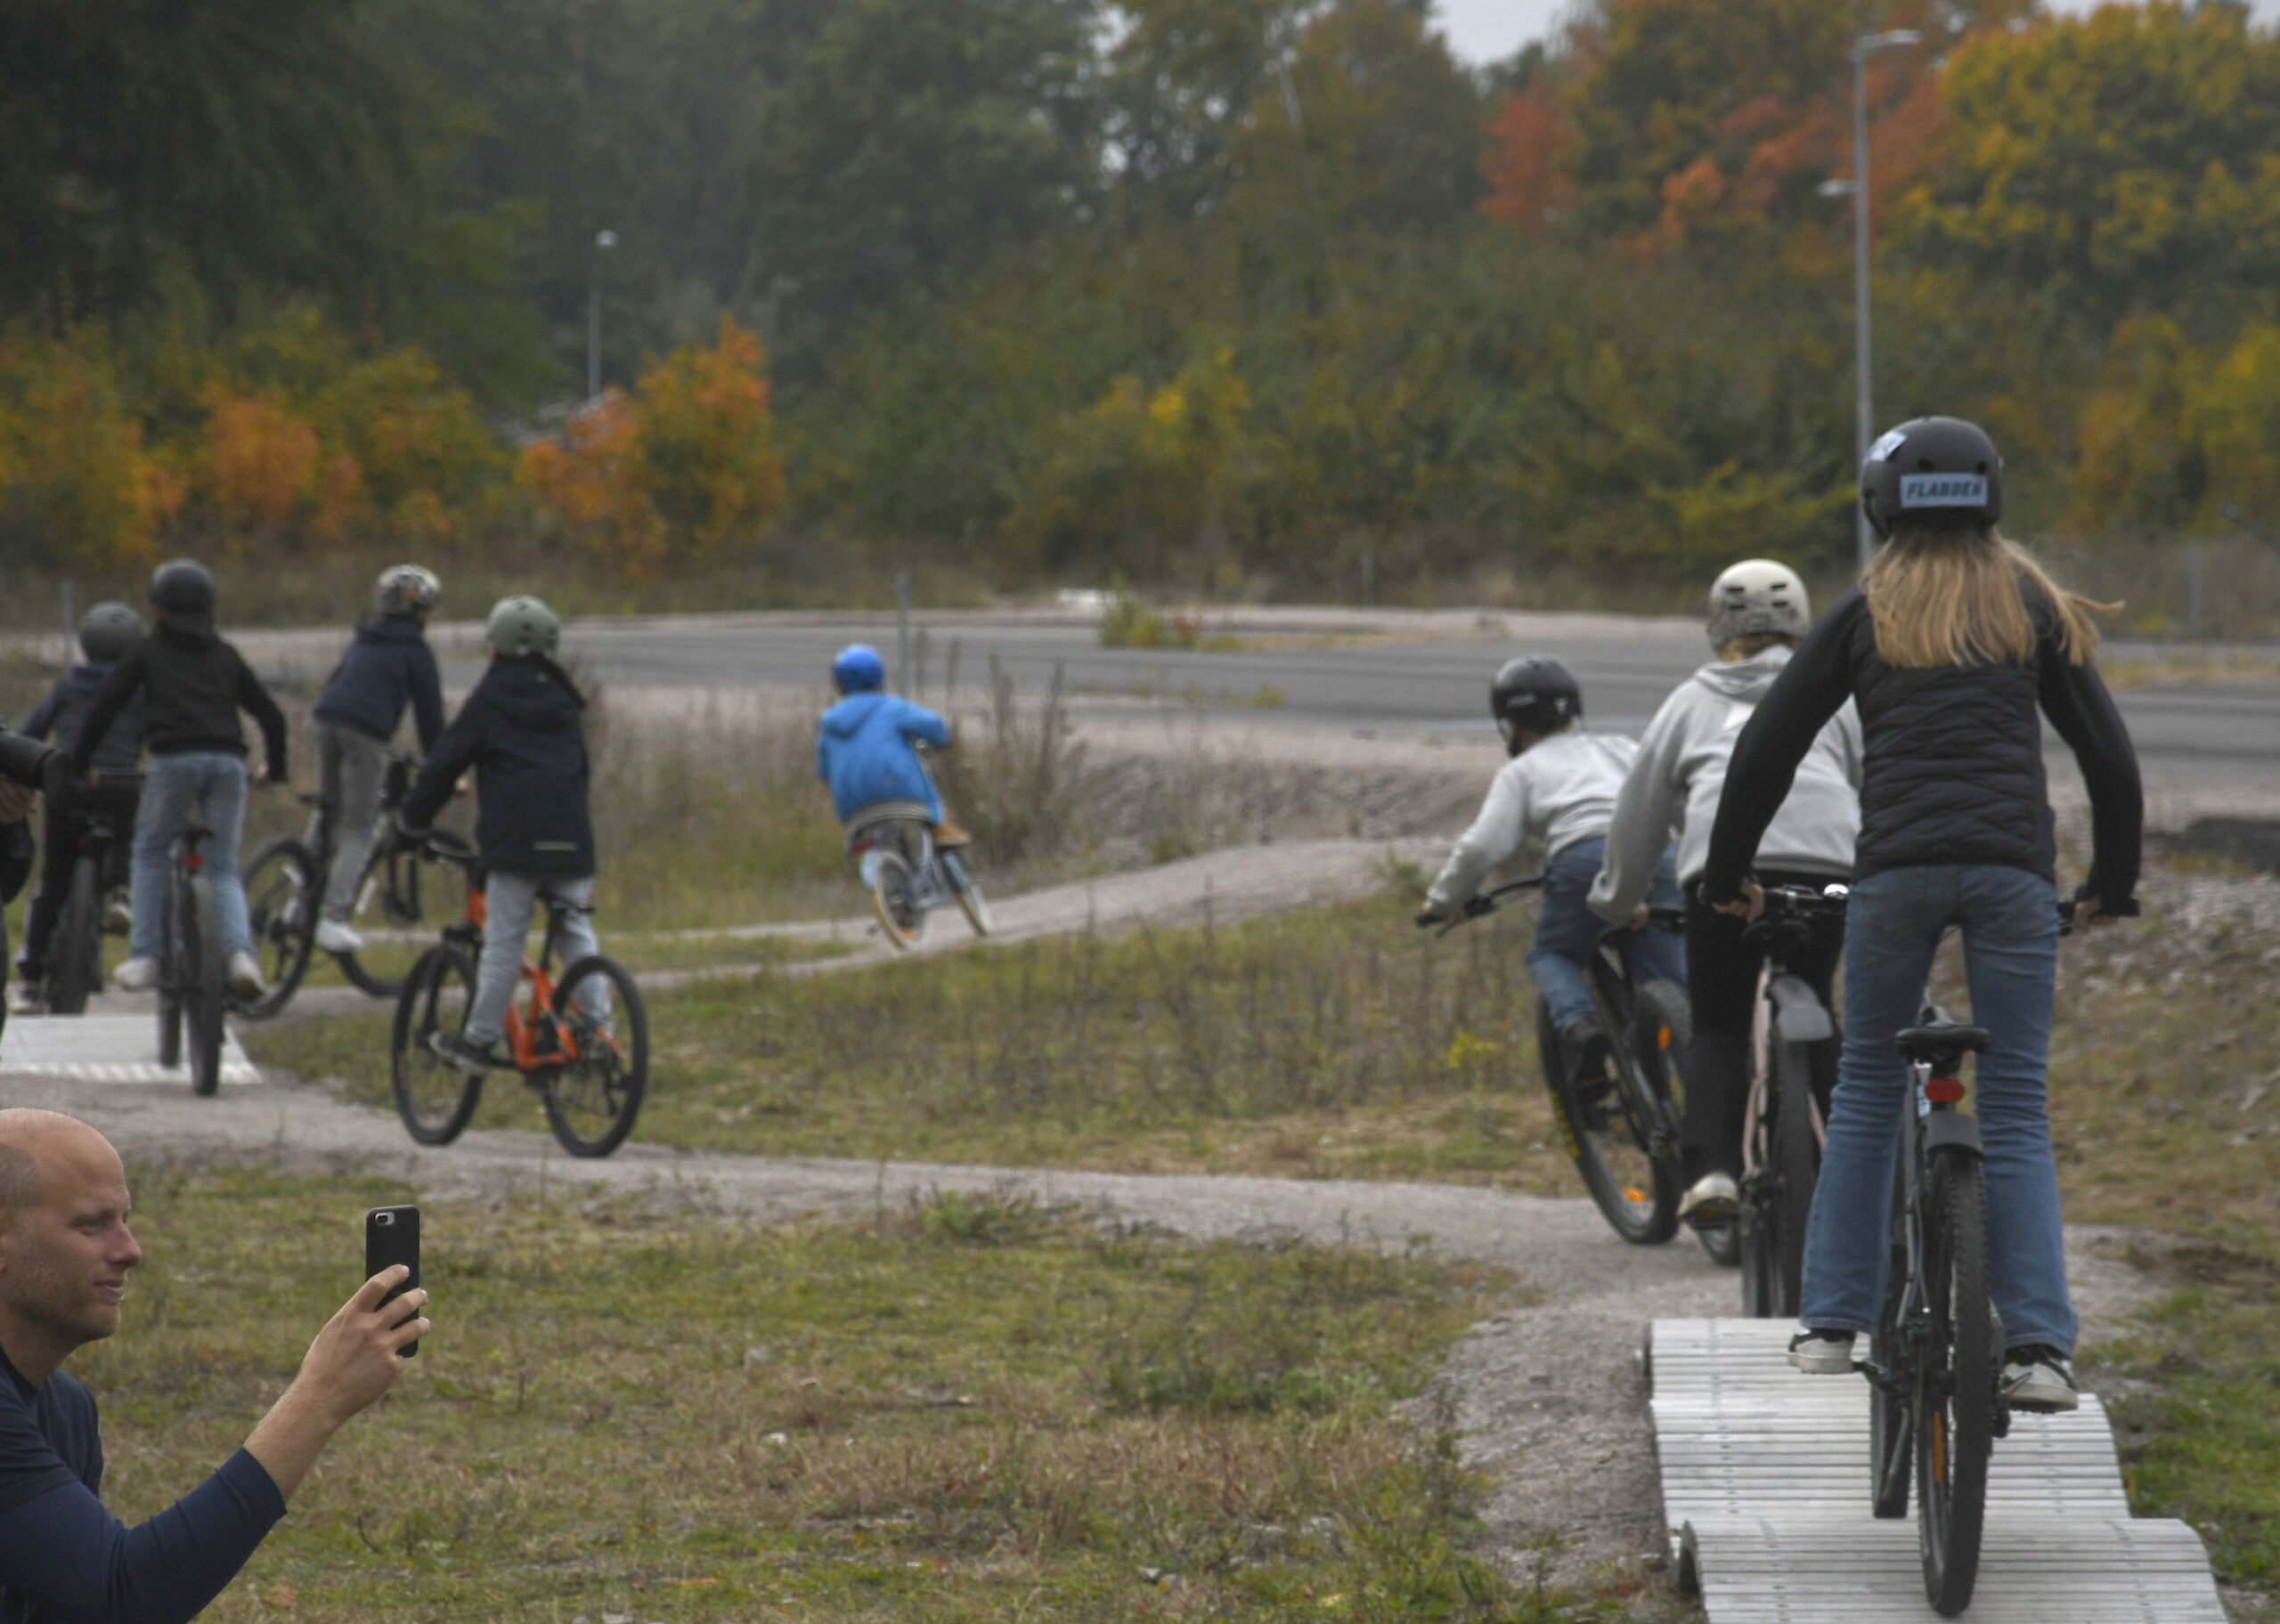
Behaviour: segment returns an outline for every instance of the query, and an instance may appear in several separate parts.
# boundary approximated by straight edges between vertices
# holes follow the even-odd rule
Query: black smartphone
[[[367,1213],[365,1234],[365,1277],[366,1280],[396,1264],[408,1266],[409,1278],[385,1295],[383,1304],[419,1284],[420,1214],[417,1206],[380,1206]],[[418,1343],[416,1339],[400,1350],[403,1357],[416,1356]]]

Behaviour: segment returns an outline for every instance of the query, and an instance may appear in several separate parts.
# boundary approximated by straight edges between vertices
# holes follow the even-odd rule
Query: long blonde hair
[[[1870,561],[1864,583],[1879,656],[1891,667],[1910,668],[2032,661],[2039,638],[2024,600],[2024,588],[2038,590],[2056,618],[2057,641],[2073,664],[2088,663],[2096,654],[2099,636],[2091,613],[2113,612],[2120,605],[2098,604],[2059,587],[2028,552],[1991,530],[1901,528],[1879,548]]]

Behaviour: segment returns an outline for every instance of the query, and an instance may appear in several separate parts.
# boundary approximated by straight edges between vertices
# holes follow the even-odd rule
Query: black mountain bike
[[[77,848],[71,881],[49,942],[45,988],[47,1010],[55,1015],[84,1014],[88,998],[101,990],[104,980],[102,939],[127,883],[132,816],[126,808],[124,792],[141,784],[141,775],[106,775],[94,790],[78,789],[69,821]],[[110,805],[100,798],[110,791]]]
[[[1586,965],[1587,981],[1612,1053],[1612,1074],[1578,1082],[1543,996],[1535,1001],[1538,1055],[1565,1145],[1592,1199],[1619,1237],[1633,1245],[1660,1244],[1675,1234],[1681,1187],[1679,1135],[1683,1085],[1680,1060],[1690,1040],[1690,1016],[1685,992],[1665,980],[1633,987],[1622,948],[1633,934],[1627,925],[1602,932]],[[1477,896],[1439,928],[1438,935],[1490,913],[1520,893],[1542,888],[1543,875],[1518,880]],[[1683,910],[1651,909],[1648,928],[1683,930]],[[1715,1256],[1715,1236],[1705,1238]]]
[[[1743,946],[1763,953],[1758,1011],[1754,1025],[1752,1078],[1745,1119],[1741,1210],[1736,1223],[1744,1314],[1762,1318],[1794,1318],[1798,1311],[1805,1236],[1826,1129],[1812,1084],[1811,1046],[1835,1039],[1836,1024],[1809,982],[1787,967],[1811,946],[1815,919],[1844,915],[1849,888],[1834,883],[1821,889],[1801,886],[1774,887],[1764,892],[1764,912],[1743,933]]]
[[[400,994],[411,968],[428,946],[437,922],[459,917],[466,895],[460,868],[438,862],[435,851],[467,856],[472,850],[460,836],[436,830],[432,843],[406,842],[395,836],[391,816],[409,794],[417,757],[392,750],[383,782],[372,842],[357,883],[350,922],[366,940],[362,951],[332,954],[346,978],[373,997],[392,998]],[[304,794],[299,800],[314,809],[313,845],[290,836],[275,837],[260,846],[246,869],[247,897],[256,949],[271,987],[265,995],[245,1009],[255,1019],[270,1017],[283,1010],[303,978],[313,956],[322,896],[336,849],[336,803],[319,794]]]
[[[187,1028],[191,1079],[195,1094],[209,1096],[218,1092],[224,1012],[229,1006],[224,952],[213,881],[205,870],[203,847],[214,832],[196,824],[185,824],[169,840],[166,889],[162,897],[161,946],[158,980],[159,1062],[171,1068],[183,1063],[183,1038]]]
[[[1958,1025],[1927,1005],[1917,1025],[1898,1034],[1895,1048],[1911,1064],[1911,1088],[1902,1113],[1886,1298],[1863,1370],[1871,1381],[1871,1507],[1878,1518],[1901,1518],[1907,1514],[1911,1473],[1918,1486],[1919,1545],[1927,1597],[1937,1612],[1952,1617],[1969,1606],[1979,1563],[1989,1460],[1993,1440],[2007,1433],[2010,1413],[1999,1393],[2000,1348],[1988,1287],[1983,1149],[1976,1117],[1960,1108],[1966,1090],[1958,1076],[1964,1055],[1983,1052],[1990,1035],[1981,1028]]]

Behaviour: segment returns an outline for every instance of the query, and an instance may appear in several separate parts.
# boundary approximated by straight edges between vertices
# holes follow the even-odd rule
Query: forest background
[[[1913,28],[1923,42],[1874,56],[1869,74],[1879,418],[1952,410],[1986,422],[2009,457],[2011,526],[2129,605],[2133,625],[2241,633],[2280,630],[2280,35],[2219,0],[2048,17],[2026,0],[1582,0],[1558,35],[1486,69],[1456,62],[1421,0],[228,0],[102,6],[13,0],[0,28],[0,555],[15,623],[53,623],[53,582],[116,583],[172,552],[221,560],[245,615],[330,614],[379,562],[416,555],[479,590],[534,577],[574,607],[874,603],[904,570],[934,602],[1122,580],[1165,596],[1679,607],[1730,556],[1771,553],[1833,582],[1850,566],[1853,459],[1850,202],[1823,186],[1848,176],[1855,31]],[[598,288],[603,394],[585,390],[588,325]]]

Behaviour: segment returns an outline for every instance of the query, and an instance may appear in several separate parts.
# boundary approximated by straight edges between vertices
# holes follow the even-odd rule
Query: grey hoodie
[[[1703,873],[1728,764],[1741,729],[1791,656],[1791,649],[1776,645],[1743,662],[1706,663],[1669,696],[1641,737],[1639,751],[1618,795],[1608,836],[1604,865],[1588,899],[1594,913],[1613,922],[1631,917],[1649,890],[1653,872],[1673,835],[1679,842],[1678,872],[1682,884]],[[1861,775],[1862,735],[1857,710],[1850,700],[1822,728],[1798,769],[1794,785],[1757,849],[1758,865],[1848,878],[1852,873],[1860,822],[1858,795]]]
[[[1574,730],[1543,738],[1500,770],[1474,823],[1460,839],[1428,894],[1431,907],[1450,912],[1475,895],[1482,880],[1495,867],[1517,856],[1529,837],[1543,840],[1546,862],[1568,846],[1605,834],[1610,812],[1639,747],[1627,736]]]

